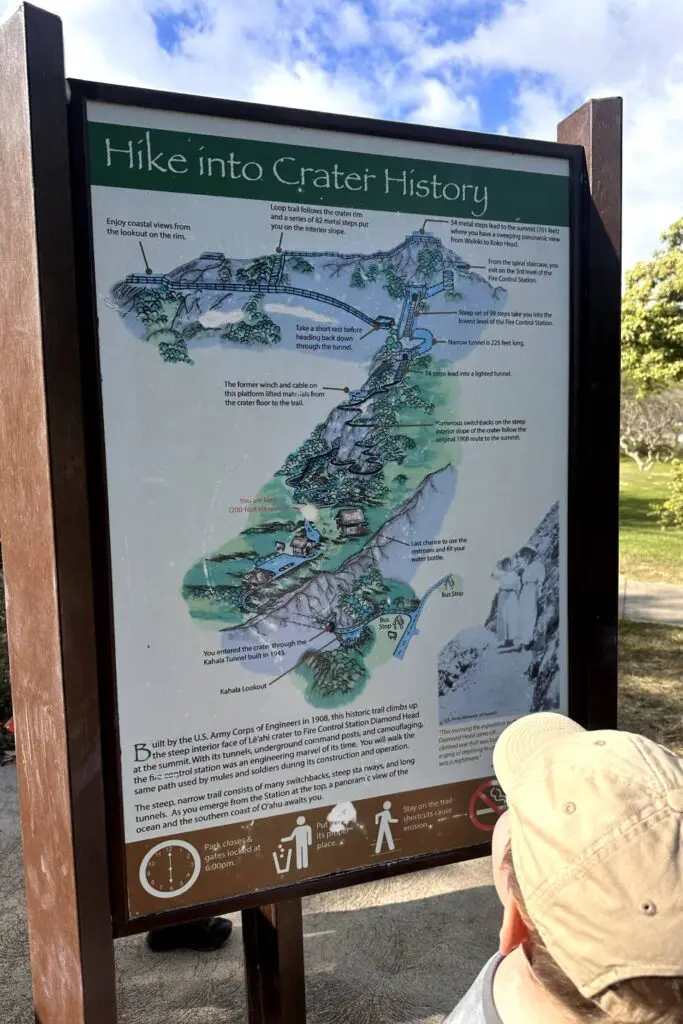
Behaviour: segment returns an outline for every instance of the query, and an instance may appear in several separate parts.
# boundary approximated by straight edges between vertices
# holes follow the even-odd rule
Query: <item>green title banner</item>
[[[285,144],[91,122],[89,126],[90,175],[93,185],[351,208],[406,212],[427,216],[452,217],[564,226],[569,224],[569,178],[564,176],[315,148]]]

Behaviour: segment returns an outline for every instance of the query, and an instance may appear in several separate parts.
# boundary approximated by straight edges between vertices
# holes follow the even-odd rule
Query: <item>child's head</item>
[[[509,557],[501,559],[500,566],[503,571],[510,571],[512,568],[512,561]]]
[[[509,809],[496,826],[493,848],[494,877],[504,908],[500,952],[507,953],[521,944],[538,980],[548,992],[579,1020],[609,1024],[676,1024],[683,1019],[683,763],[675,755],[644,737],[610,731],[590,733],[561,715],[538,714],[519,720],[502,733],[494,754],[495,772],[507,795]]]

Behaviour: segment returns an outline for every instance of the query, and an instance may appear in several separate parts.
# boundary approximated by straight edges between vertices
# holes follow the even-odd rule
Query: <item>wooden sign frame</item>
[[[570,245],[572,306],[570,312],[570,380],[575,383],[582,344],[580,290],[577,284],[581,274],[581,221],[585,208],[585,178],[583,174],[583,152],[579,147],[346,117],[341,117],[287,109],[70,80],[69,122],[76,249],[76,267],[85,404],[84,408],[94,569],[99,584],[94,598],[98,630],[99,676],[104,720],[117,724],[114,637],[103,419],[99,382],[96,296],[88,172],[86,102],[99,101],[125,109],[161,110],[286,125],[328,129],[340,132],[461,145],[506,152],[564,158],[570,163]],[[110,850],[110,880],[116,936],[145,931],[160,921],[175,923],[202,915],[237,911],[275,899],[287,900],[408,871],[471,859],[488,853],[489,843],[484,833],[476,846],[459,847],[386,864],[380,864],[247,893],[242,896],[131,920],[127,910],[120,769],[121,753],[118,727],[103,732],[104,770]],[[581,663],[582,648],[571,648],[569,689],[572,715],[587,722],[584,710],[586,669]],[[577,475],[582,449],[571,443],[568,461],[570,466],[569,509],[570,532],[576,527],[586,506]],[[570,436],[575,436],[578,423],[583,419],[586,397],[580,380],[570,403]],[[578,593],[572,576],[580,561],[571,555],[575,537],[569,535],[569,601]],[[584,613],[584,602],[580,599],[568,616],[572,624]],[[587,622],[577,627],[580,636],[589,634]],[[484,779],[470,782],[473,791]]]
[[[572,252],[569,543],[570,714],[591,728],[616,725],[618,418],[621,198],[621,100],[591,101],[559,126],[560,145],[241,104],[85,83],[65,85],[60,21],[27,4],[0,28],[0,96],[5,122],[0,150],[0,219],[4,226],[0,280],[4,371],[0,379],[0,513],[6,586],[30,939],[36,1016],[44,1024],[112,1024],[116,1019],[112,938],[213,913],[243,910],[251,1022],[298,1024],[304,1017],[301,896],[487,854],[488,844],[352,871],[152,917],[128,920],[123,889],[121,808],[115,714],[109,562],[100,400],[98,396],[88,191],[85,174],[84,107],[87,97],[127,104],[242,118],[565,158],[571,162]],[[54,963],[70,964],[55,983]]]

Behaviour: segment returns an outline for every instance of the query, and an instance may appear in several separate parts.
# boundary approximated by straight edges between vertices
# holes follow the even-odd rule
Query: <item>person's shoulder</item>
[[[444,1024],[498,1024],[500,1019],[495,1011],[493,1000],[493,977],[502,957],[497,953],[486,963],[468,991],[444,1022]]]

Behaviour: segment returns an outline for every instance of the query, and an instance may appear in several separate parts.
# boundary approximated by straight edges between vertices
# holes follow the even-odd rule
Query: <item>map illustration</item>
[[[452,365],[467,355],[490,315],[503,307],[508,293],[492,286],[472,266],[424,228],[411,233],[390,250],[365,254],[281,250],[248,260],[210,251],[164,275],[147,270],[131,274],[113,288],[112,299],[129,329],[144,342],[157,346],[160,360],[178,365],[178,373],[191,373],[208,345],[230,349],[233,371],[236,351],[246,348],[258,353],[286,349],[339,360],[340,376],[325,393],[342,398],[285,459],[250,502],[246,526],[217,550],[202,555],[183,577],[182,592],[191,616],[202,628],[218,632],[226,659],[261,677],[263,689],[287,675],[315,707],[332,707],[351,702],[365,688],[374,668],[392,658],[402,659],[418,632],[419,620],[432,593],[459,584],[451,573],[438,572],[423,593],[416,593],[411,583],[424,558],[415,557],[420,545],[438,538],[455,497],[459,451],[452,431],[439,429],[439,423],[457,418],[458,381]],[[343,363],[361,365],[368,370],[363,385],[353,390],[343,386]],[[295,406],[297,389],[306,389],[306,381],[287,381]]]

